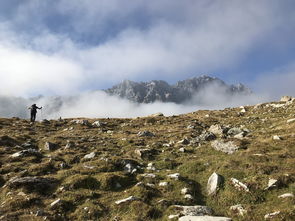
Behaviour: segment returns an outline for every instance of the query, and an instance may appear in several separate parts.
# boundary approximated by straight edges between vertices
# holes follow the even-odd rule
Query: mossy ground
[[[167,216],[174,213],[169,206],[177,204],[186,205],[207,205],[213,209],[215,215],[228,216],[235,220],[263,220],[265,214],[281,210],[281,214],[273,220],[293,220],[295,215],[294,198],[278,199],[279,195],[289,192],[295,193],[295,123],[287,123],[288,119],[295,118],[295,103],[277,108],[265,104],[257,108],[250,106],[246,107],[246,113],[241,113],[239,108],[229,108],[218,111],[210,111],[204,110],[178,116],[164,117],[149,117],[130,119],[88,119],[90,123],[98,120],[105,123],[99,128],[72,123],[70,118],[60,121],[51,120],[49,124],[37,122],[32,126],[27,120],[14,118],[10,119],[0,119],[0,218],[4,220],[43,220],[44,216],[49,220],[169,220]],[[196,144],[183,145],[176,143],[184,138],[193,139],[214,124],[248,128],[251,132],[242,141],[244,148],[230,155],[214,150],[208,141],[200,145]],[[59,185],[43,193],[25,192],[21,189],[12,189],[5,185],[12,177],[37,176],[56,178]],[[208,178],[214,171],[224,177],[224,183],[216,195],[207,197],[206,188]],[[28,143],[41,150],[43,157],[31,156],[11,158],[11,154],[26,148],[20,145]],[[142,167],[134,174],[127,174],[121,164],[122,159],[134,159]],[[236,190],[228,181],[233,177],[246,184],[251,189],[249,193]],[[228,207],[240,203],[249,212],[244,216],[239,216],[230,211]],[[147,148],[155,151],[150,158],[141,158],[133,151]],[[117,206],[114,201],[126,198],[132,195],[142,199]],[[279,187],[271,190],[264,190],[270,178],[278,179],[280,183]],[[195,200],[185,200],[180,190],[185,187],[189,188]],[[44,150],[44,144],[48,141],[58,144],[55,151]],[[154,133],[155,137],[138,137],[137,132],[146,130]],[[50,203],[60,198],[63,202],[61,207],[51,208]],[[176,180],[167,177],[167,174],[180,173],[182,179]],[[142,173],[154,173],[156,178],[144,178]],[[147,164],[152,162],[156,171],[146,170]],[[91,152],[96,152],[93,159],[82,158]],[[67,140],[72,141],[75,145],[65,150]],[[282,136],[282,140],[272,140],[274,135]],[[168,186],[159,186],[159,182],[168,182]],[[38,209],[43,211],[41,216],[35,216]],[[184,147],[186,151],[180,152],[179,147]],[[140,180],[142,184],[136,185]]]

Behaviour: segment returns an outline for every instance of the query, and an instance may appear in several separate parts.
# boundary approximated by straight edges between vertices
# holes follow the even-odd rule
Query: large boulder
[[[207,187],[207,191],[208,195],[211,195],[216,194],[221,185],[223,180],[222,176],[221,176],[218,174],[214,172],[209,178],[208,180]]]
[[[220,151],[221,151],[228,154],[232,154],[241,148],[241,147],[237,145],[232,141],[224,142],[220,140],[216,140],[216,141],[211,142],[211,145],[215,150]]]

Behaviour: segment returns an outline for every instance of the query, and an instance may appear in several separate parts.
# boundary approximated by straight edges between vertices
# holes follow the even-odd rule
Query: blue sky
[[[256,90],[274,97],[286,94],[295,95],[295,12],[295,2],[291,0],[227,0],[223,1],[217,0],[131,0],[127,1],[121,0],[1,0],[0,5],[0,95],[28,96],[78,93],[82,91],[107,88],[126,79],[137,81],[165,80],[171,83],[190,77],[206,74],[218,77],[229,83],[241,82]]]

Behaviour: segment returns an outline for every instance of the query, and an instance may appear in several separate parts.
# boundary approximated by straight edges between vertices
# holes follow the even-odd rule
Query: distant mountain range
[[[189,100],[194,96],[202,91],[211,87],[217,87],[222,89],[224,93],[228,94],[229,96],[236,95],[249,95],[253,92],[251,90],[242,84],[232,85],[228,85],[223,81],[217,78],[204,75],[201,76],[179,81],[175,84],[171,85],[164,81],[160,80],[155,80],[148,82],[136,82],[128,80],[125,80],[121,83],[112,87],[111,89],[104,90],[107,94],[127,99],[134,102],[141,103],[151,103],[156,101],[165,102],[183,103]]]

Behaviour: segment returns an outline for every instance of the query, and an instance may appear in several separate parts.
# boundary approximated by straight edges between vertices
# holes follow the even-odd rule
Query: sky
[[[204,74],[219,78],[230,84],[243,83],[252,89],[256,94],[274,99],[286,94],[295,96],[295,2],[291,0],[223,0],[127,0],[0,0],[0,96],[34,97],[41,94],[47,96],[77,94],[99,89],[106,89],[126,79],[137,81],[164,80],[170,83]]]

